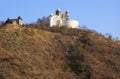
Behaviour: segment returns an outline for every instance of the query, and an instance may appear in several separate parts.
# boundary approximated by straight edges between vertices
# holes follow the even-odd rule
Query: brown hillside
[[[106,38],[106,37],[93,31],[89,30],[73,29],[62,27],[61,28],[55,27],[52,28],[45,26],[40,27],[36,25],[15,26],[11,25],[7,25],[0,28],[0,79],[119,79],[120,77],[120,43],[119,41],[115,41],[110,38]]]

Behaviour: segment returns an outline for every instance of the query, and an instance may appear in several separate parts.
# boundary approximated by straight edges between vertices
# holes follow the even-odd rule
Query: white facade
[[[43,17],[42,20],[43,20],[48,24],[49,24],[50,27],[58,25],[59,27],[64,26],[66,26],[70,28],[79,28],[79,22],[75,20],[70,20],[69,17],[69,11],[66,11],[65,14],[61,14],[61,13],[60,9],[57,9],[56,12],[56,14],[52,14],[46,17]],[[41,22],[40,21],[40,19],[38,19],[37,23]]]

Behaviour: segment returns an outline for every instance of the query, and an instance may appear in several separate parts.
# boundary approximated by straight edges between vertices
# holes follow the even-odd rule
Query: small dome
[[[68,13],[69,13],[69,10],[65,11]]]
[[[23,20],[20,15],[19,17],[18,15],[18,19],[19,19]]]
[[[59,7],[57,10],[57,11],[61,11]]]

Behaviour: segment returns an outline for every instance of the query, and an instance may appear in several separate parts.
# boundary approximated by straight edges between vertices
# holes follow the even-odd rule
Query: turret
[[[23,20],[20,15],[18,18],[18,19]]]
[[[68,18],[70,14],[70,12],[68,10],[65,12],[65,14]]]
[[[65,16],[68,21],[70,13],[68,10],[65,12]]]
[[[10,19],[8,17],[5,23],[5,24],[9,23]]]
[[[23,25],[23,19],[19,16],[17,20],[17,22],[19,25]]]
[[[58,8],[56,11],[56,15],[60,16],[61,14],[61,10]]]

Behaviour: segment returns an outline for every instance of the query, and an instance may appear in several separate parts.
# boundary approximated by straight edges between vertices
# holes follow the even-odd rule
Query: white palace
[[[42,20],[46,22],[48,24],[49,24],[50,27],[58,25],[59,27],[64,26],[66,26],[70,28],[79,28],[79,22],[75,20],[71,20],[69,17],[70,13],[71,12],[67,11],[63,14],[62,14],[60,9],[57,9],[56,12],[56,14],[52,14],[46,17],[41,18],[43,19],[38,19],[37,23],[40,23],[40,20]]]

